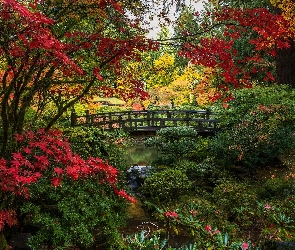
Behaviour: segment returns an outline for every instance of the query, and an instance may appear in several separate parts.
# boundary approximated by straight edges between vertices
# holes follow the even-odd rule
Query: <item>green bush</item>
[[[224,108],[222,101],[216,103],[212,105],[211,110],[216,115],[219,120],[221,127],[226,128],[231,128],[240,123],[244,116],[248,114],[251,110],[259,104],[268,105],[283,104],[287,106],[294,106],[295,94],[295,90],[286,85],[274,85],[269,87],[261,86],[253,86],[253,88],[247,89],[238,89],[233,91],[234,99],[228,102],[228,108]],[[292,112],[288,115],[295,116]]]
[[[291,179],[282,178],[274,177],[276,178],[271,178],[266,180],[266,182],[262,184],[260,195],[262,199],[284,199],[290,195],[295,193],[294,186],[294,181]]]
[[[228,166],[235,164],[242,165],[252,168],[270,163],[273,160],[281,154],[288,152],[295,147],[295,138],[294,134],[295,128],[295,100],[294,102],[295,92],[285,87],[260,88],[256,88],[235,92],[236,99],[230,104],[228,110],[224,110],[223,114],[219,113],[219,118],[225,129],[214,138],[211,143],[210,148],[211,155],[214,155],[223,165]]]
[[[295,195],[291,195],[282,199],[275,199],[265,200],[261,202],[257,202],[259,210],[259,217],[263,223],[262,225],[261,236],[262,241],[261,244],[261,249],[268,249],[267,247],[273,245],[270,243],[276,243],[272,246],[277,246],[276,248],[268,248],[270,249],[294,249],[294,243],[295,245],[294,237],[295,229],[294,224],[295,218],[294,213],[295,205],[294,201]],[[281,244],[275,244],[281,242]],[[286,248],[282,248],[285,245]],[[281,245],[281,248],[278,247],[280,245]],[[287,248],[288,245],[291,247]],[[285,244],[286,243],[290,243],[291,244]]]
[[[15,225],[18,219],[20,229],[27,224],[35,227],[37,232],[30,238],[28,243],[32,249],[68,249],[72,247],[83,249],[93,249],[94,243],[117,247],[122,241],[118,228],[125,224],[127,200],[134,202],[134,198],[128,195],[124,190],[125,184],[119,181],[119,171],[102,159],[91,157],[84,159],[72,151],[70,144],[59,130],[46,131],[42,129],[35,132],[29,130],[16,136],[19,147],[18,151],[12,153],[10,161],[1,160],[1,177],[0,181],[1,191],[1,215],[6,215],[1,220],[1,225]]]
[[[108,161],[111,165],[116,166],[116,168],[123,172],[127,170],[128,168],[125,162],[125,153],[128,142],[129,135],[125,132],[119,130],[107,132],[102,131],[100,128],[92,127],[72,127],[63,130],[63,134],[66,136],[71,144],[72,150],[80,155],[85,159],[89,157],[98,157]]]
[[[147,147],[157,147],[162,156],[166,158],[168,163],[178,161],[182,159],[193,158],[197,158],[197,153],[195,152],[201,151],[205,151],[207,145],[204,141],[193,128],[187,127],[171,127],[167,128],[163,128],[156,132],[156,136],[147,139],[145,143]]]
[[[226,220],[225,215],[221,209],[212,202],[205,199],[203,195],[199,194],[198,197],[193,199],[188,196],[184,196],[176,203],[169,203],[169,207],[161,203],[162,210],[159,206],[153,214],[158,216],[158,220],[163,220],[167,228],[166,230],[172,234],[177,234],[186,236],[190,235],[192,241],[194,240],[193,248],[180,248],[183,249],[240,249],[243,242],[237,234],[237,225]]]
[[[51,184],[50,179],[43,178],[37,183],[30,186],[31,196],[30,200],[25,202],[21,207],[22,213],[26,215],[26,223],[38,227],[38,232],[29,239],[28,243],[32,249],[39,249],[43,245],[52,246],[56,249],[64,249],[71,246],[78,246],[84,249],[92,246],[97,239],[102,244],[107,242],[110,245],[115,244],[120,241],[118,227],[124,225],[126,217],[126,202],[116,198],[112,188],[103,185],[96,179],[79,180],[75,182],[71,181],[63,181],[62,187],[54,188]]]
[[[228,220],[237,224],[241,226],[245,227],[253,225],[256,221],[255,212],[257,208],[256,199],[257,201],[257,196],[255,192],[247,183],[228,179],[223,181],[218,185],[214,188],[213,194],[213,198],[216,205],[226,216]]]
[[[203,184],[201,183],[210,184],[215,183],[219,179],[225,176],[226,174],[227,173],[222,170],[222,168],[215,163],[213,158],[208,157],[201,162],[196,162],[187,160],[183,160],[178,162],[173,165],[175,169],[181,170],[182,172],[186,173],[186,174],[190,181],[194,182],[195,185],[198,185],[198,183]]]
[[[191,183],[188,179],[186,175],[179,170],[170,169],[166,169],[162,171],[157,173],[156,173],[145,179],[144,183],[140,189],[140,192],[147,198],[154,201],[160,201],[165,200],[178,199],[181,195],[186,193],[190,187]]]

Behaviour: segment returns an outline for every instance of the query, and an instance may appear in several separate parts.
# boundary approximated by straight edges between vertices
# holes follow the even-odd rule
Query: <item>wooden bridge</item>
[[[144,110],[140,111],[129,111],[115,112],[91,114],[87,110],[85,115],[81,116],[78,116],[73,112],[71,116],[71,126],[94,126],[99,127],[105,130],[113,130],[119,128],[131,132],[154,132],[162,128],[183,126],[192,127],[198,132],[203,133],[213,133],[220,130],[219,125],[218,127],[219,122],[211,112],[206,110]]]

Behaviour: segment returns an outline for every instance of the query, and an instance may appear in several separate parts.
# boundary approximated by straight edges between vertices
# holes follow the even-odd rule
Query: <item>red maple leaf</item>
[[[60,177],[53,177],[51,180],[51,182],[54,187],[59,187],[57,186],[61,185],[62,181],[62,178]]]

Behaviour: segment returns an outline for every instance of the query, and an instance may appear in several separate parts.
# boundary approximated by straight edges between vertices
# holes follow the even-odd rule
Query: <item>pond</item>
[[[147,166],[151,165],[151,163],[159,157],[159,153],[157,149],[158,148],[146,147],[144,143],[144,139],[140,139],[142,140],[138,140],[134,141],[132,145],[128,147],[126,156],[125,157],[127,162],[130,166],[137,165],[143,166]]]

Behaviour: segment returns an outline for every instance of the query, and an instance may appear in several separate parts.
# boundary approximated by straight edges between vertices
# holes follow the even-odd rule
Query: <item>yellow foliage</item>
[[[184,79],[191,83],[192,83],[201,79],[202,79],[202,77],[199,72],[199,71],[196,67],[195,65],[189,65],[184,71],[182,75],[178,78]]]
[[[291,28],[293,33],[295,33],[295,2],[292,0],[270,0],[271,4],[276,7],[281,9],[283,18],[290,22],[292,28]]]
[[[171,84],[170,87],[172,89],[173,93],[172,99],[175,105],[180,105],[184,103],[190,103],[192,100],[192,95],[191,97],[192,91],[192,87],[193,87],[189,81],[185,79],[182,79],[182,77],[180,77]]]
[[[0,70],[5,70],[7,67],[7,61],[4,57],[0,57]]]
[[[150,96],[149,101],[156,105],[160,105],[165,106],[173,104],[178,106],[186,103],[190,103],[194,102],[195,98],[194,93],[193,95],[193,90],[197,82],[202,79],[202,77],[195,66],[189,65],[183,72],[180,76],[175,73],[175,79],[171,81],[167,86],[154,85],[149,91]]]
[[[216,94],[218,90],[213,86],[212,81],[214,78],[214,72],[212,68],[205,68],[204,70],[204,74],[202,79],[199,83],[194,90],[194,95],[195,93],[197,103],[201,106],[205,106],[210,105],[211,102],[212,104],[211,98]]]
[[[153,62],[153,68],[151,69],[153,73],[150,75],[148,79],[146,79],[147,87],[148,89],[153,88],[155,88],[163,86],[167,86],[176,79],[177,79],[178,75],[178,69],[174,67],[176,66],[174,64],[175,60],[174,56],[167,53],[165,53]]]
[[[155,70],[160,71],[165,71],[170,68],[170,67],[174,65],[174,60],[175,62],[174,56],[170,55],[166,53],[164,54],[158,59],[154,61],[154,66]]]

